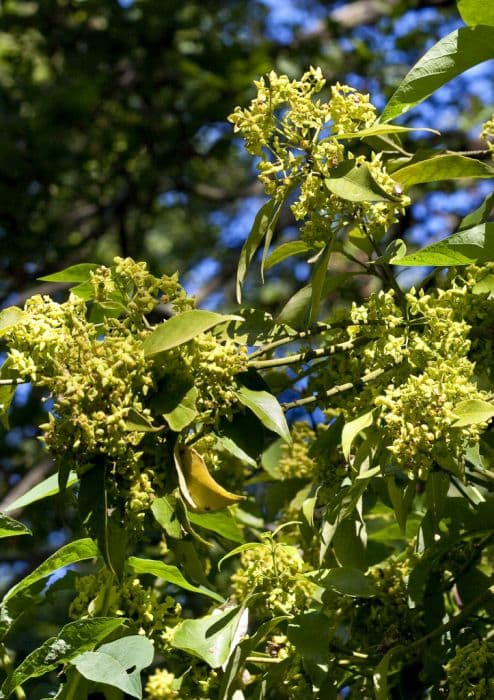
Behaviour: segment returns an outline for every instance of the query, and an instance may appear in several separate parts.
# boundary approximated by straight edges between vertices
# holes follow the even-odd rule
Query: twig
[[[323,357],[330,356],[337,353],[353,349],[358,342],[352,340],[330,346],[316,349],[311,349],[307,351],[288,356],[278,357],[269,360],[249,361],[249,366],[258,369],[262,369],[299,363],[300,362],[307,362],[313,359]],[[367,339],[358,339],[362,341]]]
[[[296,407],[307,405],[313,403],[322,398],[327,398],[344,392],[349,390],[354,389],[375,379],[391,369],[392,367],[388,368],[379,368],[368,374],[361,377],[359,381],[355,382],[349,382],[341,385],[337,385],[326,391],[321,394],[317,394],[293,401],[282,404],[282,408],[286,411]]]

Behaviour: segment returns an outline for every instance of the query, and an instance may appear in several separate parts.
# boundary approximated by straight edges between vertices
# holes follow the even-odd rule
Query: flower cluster
[[[211,333],[201,333],[194,339],[155,358],[145,357],[143,341],[154,330],[147,317],[160,304],[165,304],[174,312],[189,310],[193,304],[175,278],[166,276],[159,278],[150,274],[145,263],[137,263],[130,259],[116,258],[112,267],[89,269],[87,281],[75,288],[68,300],[62,303],[37,295],[27,301],[21,321],[10,330],[8,365],[11,373],[42,388],[53,402],[46,424],[41,426],[45,443],[59,465],[70,465],[80,475],[104,463],[108,492],[118,500],[127,523],[138,534],[154,497],[168,477],[158,461],[158,455],[166,449],[167,424],[160,406],[154,403],[157,397],[183,396],[184,387],[194,389],[196,418],[203,426],[215,423],[221,415],[230,415],[235,401],[235,375],[247,368],[246,352],[230,339],[218,338]]]
[[[300,421],[294,423],[291,427],[292,444],[283,443],[281,450],[281,456],[277,466],[282,479],[303,478],[310,478],[314,475],[315,463],[313,459],[309,454],[309,450],[315,439],[315,433],[306,422]]]
[[[235,376],[247,369],[247,356],[244,348],[228,338],[221,342],[211,333],[202,333],[198,337],[179,347],[166,352],[164,359],[164,370],[166,374],[168,391],[185,386],[194,387],[197,392],[196,407],[202,422],[215,423],[220,415],[229,415],[236,400],[234,389],[236,385]]]
[[[59,304],[49,298],[36,295],[26,302],[24,320],[12,330],[9,340],[9,361],[12,368],[22,378],[46,389],[54,400],[54,410],[49,415],[49,422],[43,427],[45,442],[56,459],[70,462],[76,470],[84,470],[93,463],[98,455],[104,455],[118,471],[126,472],[136,461],[136,448],[143,437],[141,433],[127,429],[126,420],[131,412],[148,415],[144,400],[153,383],[153,378],[145,359],[140,339],[129,332],[124,323],[112,318],[102,336],[102,329],[89,321],[85,302],[72,294],[67,302]]]
[[[487,700],[493,697],[494,693],[494,642],[486,639],[482,640],[476,639],[475,640],[457,649],[456,654],[445,667],[449,689],[448,699],[453,700]]]
[[[265,594],[262,603],[255,608],[261,617],[291,614],[296,614],[307,608],[316,587],[303,574],[308,568],[300,552],[296,547],[281,543],[275,543],[269,536],[264,543],[255,544],[250,548],[242,552],[240,556],[240,566],[231,577],[233,596],[239,601],[243,600],[254,592]]]
[[[179,697],[179,693],[175,685],[177,685],[175,675],[165,669],[158,668],[150,675],[145,686],[146,700],[172,700]]]
[[[69,614],[72,619],[78,619],[101,615],[102,606],[105,605],[105,614],[128,618],[135,633],[142,634],[149,638],[154,640],[158,650],[166,647],[167,632],[168,628],[177,624],[181,613],[181,606],[170,596],[161,594],[157,589],[144,586],[138,577],[129,575],[118,585],[111,580],[107,569],[103,569],[96,574],[83,576],[76,579],[75,588],[77,594],[70,605]]]
[[[360,93],[349,86],[337,84],[331,87],[328,101],[316,97],[324,87],[325,80],[320,69],[311,67],[299,80],[291,80],[285,75],[279,76],[274,72],[256,82],[257,94],[247,109],[236,108],[230,118],[236,132],[241,132],[246,142],[247,150],[261,159],[258,165],[259,177],[269,195],[282,198],[296,185],[301,186],[298,197],[291,206],[295,218],[302,222],[301,237],[310,245],[319,248],[350,223],[354,226],[361,226],[365,232],[378,236],[394,222],[410,201],[386,171],[380,156],[374,154],[368,159],[362,155],[356,156],[342,144],[347,137],[372,126],[377,119],[375,107],[369,102],[369,95]],[[389,197],[389,201],[371,202],[352,202],[328,191],[324,180],[335,175],[335,168],[346,161],[351,166],[366,166],[374,180]]]
[[[494,114],[489,121],[484,123],[482,127],[481,138],[486,144],[494,159]]]
[[[488,395],[477,386],[476,368],[470,357],[471,344],[471,326],[467,318],[472,301],[485,308],[485,295],[472,295],[472,286],[453,279],[450,286],[427,294],[413,289],[397,302],[393,291],[374,293],[364,305],[353,307],[350,314],[351,325],[346,329],[346,337],[360,344],[358,352],[336,356],[324,375],[324,385],[329,386],[346,382],[354,383],[355,391],[345,393],[331,401],[328,411],[330,415],[341,412],[350,420],[375,408],[374,421],[381,429],[381,439],[396,464],[411,478],[426,479],[431,469],[438,465],[448,469],[453,461],[458,469],[462,470],[462,457],[466,448],[477,443],[485,424],[479,423],[457,427],[455,409],[463,401],[469,399],[487,399]],[[367,376],[374,376],[373,381],[366,382]]]

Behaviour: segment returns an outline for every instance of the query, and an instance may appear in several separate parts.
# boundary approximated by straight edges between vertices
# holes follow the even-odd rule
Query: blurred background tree
[[[197,294],[198,305],[227,307],[233,304],[234,275],[240,248],[263,198],[250,163],[226,118],[237,104],[245,105],[254,93],[253,80],[272,69],[296,78],[311,64],[321,66],[329,84],[339,81],[369,92],[374,103],[381,106],[411,65],[437,40],[461,24],[453,0],[356,0],[352,2],[311,0],[1,0],[0,7],[0,300],[3,306],[22,303],[32,293],[54,292],[54,284],[35,281],[40,277],[80,261],[109,263],[116,254],[146,260],[154,272],[179,273],[188,290]],[[438,127],[442,136],[425,135],[423,148],[477,149],[481,122],[491,114],[494,92],[487,63],[446,86],[403,120],[403,124]],[[29,389],[19,392],[11,416],[11,427],[0,445],[0,507],[49,474],[51,466],[37,440],[35,427],[45,410],[39,396]],[[449,234],[460,217],[482,200],[482,183],[466,193],[453,182],[429,195],[427,185],[395,233],[413,242]],[[273,312],[307,280],[307,263],[279,265],[261,289],[255,271],[246,283],[246,298]],[[46,505],[28,510],[38,540],[40,561],[80,524],[46,511]],[[19,538],[5,549],[0,567],[0,584],[7,584],[34,565],[32,543]],[[287,217],[278,224],[277,241],[293,237],[293,221]],[[31,646],[37,630],[25,627],[25,648]]]

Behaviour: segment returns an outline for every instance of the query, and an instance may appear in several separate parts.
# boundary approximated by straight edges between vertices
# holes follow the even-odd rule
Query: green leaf
[[[453,422],[453,427],[463,427],[489,421],[494,415],[494,404],[478,399],[460,401],[453,410],[454,414],[458,418]]]
[[[31,530],[24,525],[24,524],[13,519],[3,513],[0,513],[0,538],[21,535],[32,534]]]
[[[189,512],[189,519],[193,524],[214,532],[225,538],[235,542],[243,543],[245,541],[242,532],[238,526],[236,521],[230,510],[226,509],[221,511],[209,513],[200,514]]]
[[[152,503],[151,510],[158,524],[164,529],[168,536],[178,539],[182,538],[182,533],[181,526],[175,511],[175,498],[170,494],[160,498],[155,498]]]
[[[465,24],[473,26],[480,25],[487,25],[494,26],[494,6],[491,0],[457,0],[458,10]]]
[[[10,504],[4,509],[8,512],[20,509],[35,502],[59,493],[58,474],[53,474],[32,488]],[[74,472],[70,472],[67,484],[67,488],[78,482],[78,475]]]
[[[427,507],[432,517],[434,523],[437,527],[443,514],[450,483],[450,475],[443,471],[433,471],[429,476],[426,483],[425,496]]]
[[[407,485],[400,485],[396,483],[395,475],[391,474],[387,479],[387,485],[389,497],[399,526],[401,532],[404,536],[406,533],[406,527],[407,519],[410,508],[415,492],[415,483],[410,483]]]
[[[271,237],[276,226],[286,195],[278,199],[271,199],[262,206],[257,214],[252,228],[244,244],[240,254],[237,270],[236,293],[238,303],[241,303],[241,291],[248,267],[262,241],[269,234]]]
[[[13,385],[0,385],[0,422],[5,430],[9,430],[9,420],[8,415],[11,403],[15,393],[16,385],[12,384]]]
[[[317,322],[318,313],[324,292],[324,286],[332,250],[332,239],[322,250],[315,264],[312,276],[311,293],[307,317],[307,325],[308,327]]]
[[[70,543],[62,547],[47,559],[38,567],[8,591],[5,595],[3,601],[5,602],[12,598],[35,583],[47,577],[60,568],[68,566],[81,561],[97,557],[99,554],[98,548],[93,540],[89,538],[85,538]]]
[[[288,325],[294,328],[302,328],[308,316],[308,310],[312,294],[312,283],[303,287],[294,294],[287,302],[278,315],[277,321]],[[354,275],[353,273],[343,273],[331,275],[325,278],[322,299],[339,287],[345,285]]]
[[[494,223],[487,223],[460,231],[440,241],[402,258],[394,258],[390,261],[392,265],[409,266],[461,266],[494,260]]]
[[[246,637],[235,647],[230,656],[227,664],[223,676],[217,700],[237,700],[239,690],[237,686],[242,684],[241,673],[245,659],[265,640],[271,636],[275,629],[279,627],[281,623],[290,618],[289,616],[280,616],[270,619],[260,625],[252,635]],[[239,700],[243,700],[243,695],[241,695]]]
[[[342,567],[356,568],[364,571],[367,569],[366,550],[366,529],[364,524],[355,512],[353,516],[343,519],[337,526],[334,533],[332,541],[333,550],[338,563]]]
[[[479,224],[486,223],[494,207],[494,192],[487,196],[481,205],[475,210],[462,219],[458,227],[459,231],[477,226]]]
[[[196,619],[185,620],[175,628],[171,641],[171,645],[205,661],[212,668],[219,668],[226,663],[233,649],[236,632],[245,613],[243,606],[236,606],[227,610]]]
[[[362,139],[370,137],[382,136],[389,134],[401,134],[420,131],[424,131],[436,134],[440,134],[437,130],[425,127],[416,128],[378,123],[377,123],[370,127],[356,132],[347,132],[339,134],[332,134],[331,139],[343,140],[350,139]]]
[[[217,436],[215,447],[220,450],[224,450],[249,466],[256,467],[257,465],[255,460],[231,438],[225,435]]]
[[[277,434],[290,444],[292,441],[288,426],[282,409],[276,398],[271,394],[265,391],[256,391],[243,386],[234,392],[239,402],[252,411],[266,428]]]
[[[380,662],[376,667],[373,674],[373,679],[375,694],[375,700],[389,700],[388,683],[388,679],[389,667],[391,659],[397,648],[395,647],[388,650]]]
[[[318,571],[313,578],[314,578],[320,586],[331,589],[342,595],[368,598],[376,595],[376,591],[370,580],[358,568],[344,567],[341,567]]]
[[[152,421],[149,417],[133,409],[132,408],[124,422],[125,424],[125,430],[133,432],[157,432],[163,429],[163,426],[159,427],[153,426]]]
[[[194,309],[176,315],[161,324],[149,335],[145,339],[143,343],[144,352],[147,357],[153,356],[186,343],[203,333],[220,324],[232,320],[244,320],[240,317],[235,315],[223,315],[210,311]]]
[[[346,460],[348,461],[353,442],[360,432],[371,426],[373,421],[373,408],[372,410],[355,419],[344,425],[342,432],[341,442],[343,454]]]
[[[171,399],[179,398],[179,402],[170,410],[162,413],[169,426],[174,432],[180,432],[185,428],[191,424],[196,417],[198,413],[196,406],[196,402],[198,397],[198,390],[195,386],[191,386],[181,397],[174,396],[170,396]]]
[[[72,283],[83,283],[89,280],[91,276],[90,273],[95,271],[101,266],[93,263],[81,263],[69,267],[59,272],[53,274],[38,278],[40,281]]]
[[[381,122],[387,122],[406,112],[422,101],[443,85],[458,75],[475,65],[494,57],[494,28],[486,26],[479,26],[475,28],[462,28],[451,33],[439,41],[419,60],[402,81],[386,106],[381,117]]]
[[[267,270],[286,259],[293,256],[309,252],[312,248],[303,241],[299,240],[296,240],[284,243],[273,251],[266,260],[264,268]]]
[[[218,563],[218,570],[221,570],[224,561],[242,552],[250,549],[261,548],[265,548],[266,544],[259,542],[248,542],[238,546],[232,550],[222,557]]]
[[[441,154],[411,164],[393,172],[393,178],[406,189],[415,184],[465,178],[494,178],[494,168],[489,165],[478,160],[461,155],[453,154]]]
[[[324,613],[312,610],[296,616],[287,624],[287,636],[290,641],[297,649],[298,654],[302,657],[304,666],[315,686],[320,687],[328,670],[328,649],[332,633],[328,618]]]
[[[151,574],[179,587],[189,591],[207,596],[219,602],[223,602],[223,598],[219,594],[204,587],[198,587],[188,582],[177,567],[153,560],[135,557],[129,557],[127,560],[127,566],[134,574]]]
[[[132,697],[142,699],[142,688],[140,676],[140,671],[152,663],[154,652],[153,642],[140,635],[132,635],[101,646],[94,652],[85,652],[72,659],[71,663],[83,677],[95,683],[109,685],[119,689]]]
[[[331,170],[331,177],[324,180],[325,186],[330,192],[343,199],[354,202],[398,201],[399,197],[388,193],[380,186],[374,178],[367,164],[355,164],[353,160],[348,160]]]
[[[14,306],[12,306],[0,311],[0,337],[2,336],[14,327],[23,320],[26,316],[25,312],[19,308]]]
[[[99,463],[81,476],[78,501],[80,514],[84,525],[88,533],[96,542],[103,558],[109,569],[121,580],[123,572],[123,561],[125,557],[125,533],[117,522],[118,514],[116,510],[109,516],[106,480],[106,468]]]
[[[69,623],[62,628],[56,637],[49,638],[38,648],[27,656],[4,683],[2,690],[7,698],[17,686],[21,685],[31,678],[39,677],[55,669],[60,665],[69,661],[78,655],[93,648],[126,621],[124,618],[101,617],[97,618],[82,619]]]

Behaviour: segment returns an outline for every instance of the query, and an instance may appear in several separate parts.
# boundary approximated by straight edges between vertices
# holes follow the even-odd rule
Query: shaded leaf
[[[324,286],[332,250],[332,239],[323,249],[318,257],[313,270],[312,275],[311,293],[306,321],[306,325],[309,326],[316,323],[322,298],[324,293]]]
[[[431,514],[434,523],[437,527],[443,514],[450,483],[450,475],[443,471],[433,471],[427,479],[425,493],[427,506]]]
[[[402,81],[386,106],[381,117],[381,122],[387,122],[409,110],[453,78],[475,65],[494,57],[494,28],[486,26],[479,26],[475,28],[462,28],[454,31],[435,44],[415,65],[408,73]]]
[[[122,571],[122,560],[120,547],[121,539],[125,537],[123,530],[114,522],[113,528],[110,527],[108,507],[108,498],[106,480],[106,469],[102,464],[98,464],[81,476],[78,500],[79,509],[82,521],[88,533],[95,541],[104,560],[110,571],[121,579]],[[115,511],[114,518],[118,517],[118,513]],[[115,530],[121,530],[115,534]],[[117,533],[116,537],[112,536]]]
[[[370,580],[359,569],[350,567],[340,567],[326,570],[322,570],[313,577],[319,585],[335,591],[340,594],[355,597],[372,597],[376,595],[376,591]]]
[[[399,485],[396,481],[395,475],[390,475],[387,479],[388,494],[401,532],[405,536],[406,530],[407,519],[410,508],[415,492],[415,483]]]
[[[389,700],[388,679],[389,667],[392,657],[396,650],[396,648],[392,648],[387,651],[380,662],[376,667],[373,674],[373,680],[376,700]]]
[[[237,269],[236,292],[237,301],[241,304],[241,291],[248,267],[262,241],[269,234],[271,237],[276,225],[285,199],[286,195],[281,198],[268,200],[260,209],[255,218],[253,226],[242,248],[240,255]]]
[[[343,454],[346,460],[348,461],[353,442],[360,432],[371,426],[373,421],[373,408],[372,410],[345,424],[342,431],[341,442]]]

